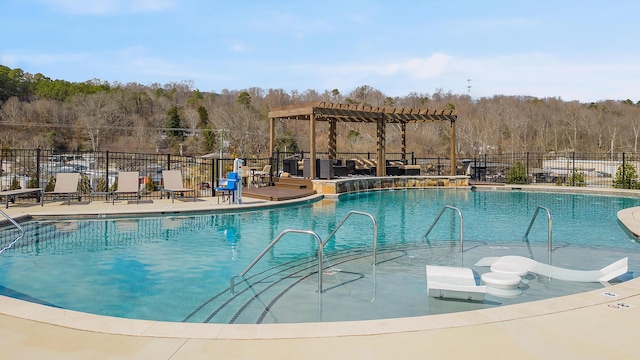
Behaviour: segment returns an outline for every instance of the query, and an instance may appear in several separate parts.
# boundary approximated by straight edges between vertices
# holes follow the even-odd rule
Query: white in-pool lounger
[[[529,258],[520,256],[503,256],[495,258],[488,257],[481,259],[475,266],[491,266],[491,272],[501,272],[501,269],[520,270],[559,280],[581,282],[608,282],[628,272],[628,258],[621,259],[599,270],[578,270],[563,268],[539,262]]]
[[[473,272],[470,268],[426,265],[427,285],[428,296],[438,298],[445,298],[466,300],[479,301],[483,301],[486,293],[486,286],[480,286],[476,284],[475,278]]]

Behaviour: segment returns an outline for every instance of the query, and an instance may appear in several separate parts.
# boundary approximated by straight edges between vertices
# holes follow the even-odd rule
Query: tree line
[[[221,150],[233,157],[268,156],[269,130],[268,112],[271,108],[315,101],[403,108],[454,109],[459,114],[456,126],[457,151],[460,157],[499,153],[567,151],[609,153],[638,151],[640,132],[640,103],[629,100],[604,100],[588,103],[550,98],[498,95],[476,99],[466,94],[455,94],[439,89],[432,93],[411,92],[404,96],[391,97],[368,85],[359,86],[343,94],[340,90],[293,90],[252,88],[237,90],[225,89],[219,92],[203,92],[194,88],[192,80],[165,84],[111,83],[95,79],[84,82],[73,82],[51,79],[42,74],[32,74],[0,65],[0,148],[37,148],[64,151],[77,150],[176,153],[181,151],[188,155],[200,155]],[[449,156],[449,123],[409,124],[407,128],[407,148],[421,157]],[[337,148],[339,152],[374,152],[376,145],[375,125],[352,123],[337,124]],[[281,121],[276,124],[276,149],[282,151],[309,151],[308,123],[299,121]],[[387,152],[400,152],[401,130],[390,124],[386,136]],[[328,142],[328,125],[320,124],[316,141],[321,152]]]

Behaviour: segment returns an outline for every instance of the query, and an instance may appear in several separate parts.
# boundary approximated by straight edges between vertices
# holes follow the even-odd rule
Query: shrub
[[[50,192],[54,190],[55,188],[56,179],[55,178],[53,175],[50,175],[49,179],[46,186],[45,187],[45,192]]]
[[[17,176],[14,176],[12,180],[10,185],[9,190],[12,190],[21,189],[21,187],[17,178]]]
[[[118,188],[118,178],[116,178],[110,189],[111,192],[116,191]]]
[[[586,186],[586,180],[585,175],[582,169],[575,169],[572,173],[567,180],[567,186],[578,186],[582,187]]]
[[[511,184],[527,184],[527,176],[526,169],[522,162],[516,161],[510,168],[506,173],[506,183]]]
[[[83,174],[81,177],[79,185],[79,189],[80,193],[87,194],[91,192],[91,183],[89,178],[87,175]]]
[[[33,172],[30,172],[29,175],[29,181],[27,185],[28,188],[38,188],[39,186],[38,179]]]
[[[157,190],[157,187],[155,183],[151,177],[147,175],[145,187],[147,192],[152,192]]]
[[[96,182],[96,192],[107,192],[108,190],[107,182],[105,178],[101,177],[102,178],[98,178]]]
[[[636,189],[640,188],[640,185],[638,181],[638,177],[637,172],[634,166],[630,162],[625,162],[624,165],[620,165],[617,169],[615,177],[613,181],[613,188]]]

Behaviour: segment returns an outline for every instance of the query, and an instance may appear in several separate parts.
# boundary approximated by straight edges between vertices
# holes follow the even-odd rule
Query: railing
[[[552,248],[552,217],[550,211],[546,208],[542,206],[538,206],[535,211],[532,217],[528,227],[523,237],[523,241],[528,241],[528,236],[531,230],[535,220],[540,210],[542,209],[547,212],[548,224],[548,250],[549,260],[551,260]]]
[[[15,226],[17,227],[20,232],[19,236],[13,240],[7,245],[1,249],[0,250],[0,254],[4,252],[6,250],[10,248],[24,236],[24,229],[13,219],[7,215],[7,214],[0,210],[0,214],[1,214],[10,222]]]
[[[230,290],[231,294],[235,294],[235,278],[243,278],[246,274],[272,247],[287,234],[291,233],[308,234],[314,236],[318,244],[318,292],[323,293],[322,286],[323,262],[323,242],[317,233],[311,230],[306,230],[286,229],[279,234],[243,271],[238,275],[231,278],[230,283]]]
[[[323,266],[323,249],[326,243],[330,240],[346,221],[350,216],[355,214],[369,217],[373,224],[373,255],[374,277],[375,279],[375,271],[377,247],[377,223],[375,219],[371,214],[364,212],[353,210],[347,213],[340,222],[328,236],[324,241],[320,239],[319,235],[315,232],[311,230],[301,230],[289,229],[285,230],[278,235],[240,274],[231,278],[230,283],[230,290],[231,294],[235,294],[235,278],[244,278],[248,271],[255,266],[266,253],[284,236],[289,233],[309,234],[315,237],[319,247],[318,252],[318,294],[323,292],[322,280]],[[375,298],[375,288],[374,290],[374,300]]]
[[[460,242],[459,246],[461,254],[463,251],[463,237],[464,239],[463,230],[463,217],[461,212],[458,208],[451,206],[444,206],[434,221],[425,234],[424,237],[427,237],[441,217],[446,209],[451,209],[456,211],[458,215],[460,223]]]
[[[335,234],[346,221],[350,216],[356,214],[366,216],[370,218],[373,224],[373,257],[372,266],[377,264],[376,258],[377,238],[377,223],[375,219],[371,214],[364,212],[353,210],[347,213],[340,222],[322,243],[323,247]]]

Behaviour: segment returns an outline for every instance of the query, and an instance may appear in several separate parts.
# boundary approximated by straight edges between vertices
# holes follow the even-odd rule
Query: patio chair
[[[113,193],[112,200],[112,204],[114,204],[116,199],[119,199],[119,195],[130,194],[134,194],[136,198],[136,203],[139,204],[140,195],[139,180],[139,171],[134,171],[132,172],[119,172],[117,182],[117,189]]]
[[[163,187],[161,193],[161,200],[162,198],[162,194],[165,192],[169,193],[172,203],[174,202],[175,193],[181,193],[184,198],[184,193],[192,192],[193,196],[193,201],[196,202],[196,193],[195,189],[187,188],[183,186],[183,182],[182,175],[180,170],[162,170],[163,178]]]
[[[263,170],[259,171],[255,171],[253,174],[253,178],[252,182],[255,182],[254,186],[258,187],[267,186],[270,182],[271,170],[271,166],[272,165],[268,164],[263,167]]]
[[[56,180],[55,185],[53,191],[45,192],[44,196],[51,195],[55,198],[58,195],[62,195],[66,196],[68,205],[70,205],[70,200],[72,196],[77,196],[79,202],[81,199],[81,195],[78,189],[78,186],[80,177],[80,173],[56,173]]]

